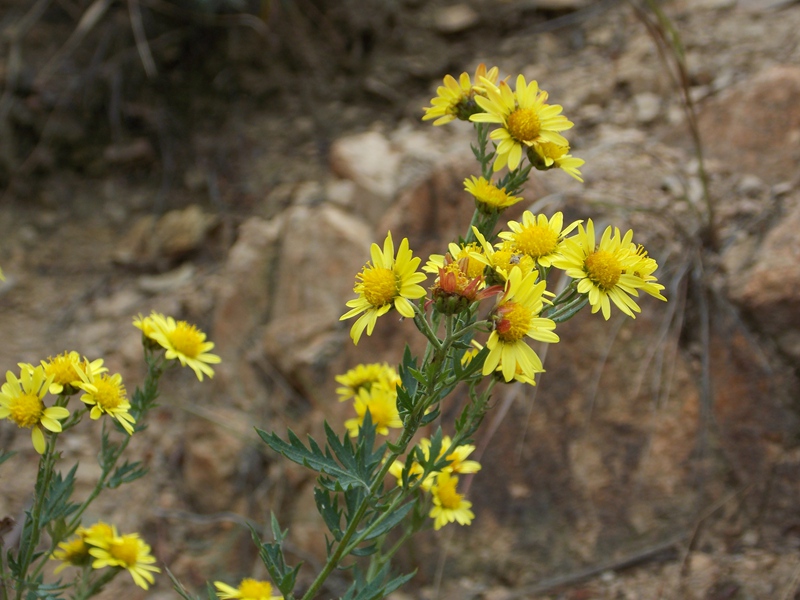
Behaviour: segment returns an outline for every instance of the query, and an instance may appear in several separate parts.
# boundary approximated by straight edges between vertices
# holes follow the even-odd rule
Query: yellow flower
[[[543,307],[543,294],[545,290],[546,281],[536,282],[538,275],[535,271],[524,276],[519,268],[513,267],[506,283],[505,292],[494,310],[493,317],[495,325],[486,344],[490,351],[485,360],[482,372],[484,376],[491,374],[501,365],[503,378],[507,383],[517,375],[518,370],[526,377],[533,379],[535,374],[543,371],[543,366],[537,354],[529,347],[524,338],[529,337],[543,342],[554,343],[559,341],[558,335],[554,333],[555,324],[552,320],[538,317]]]
[[[201,382],[205,373],[211,379],[215,373],[209,365],[221,363],[221,357],[208,352],[214,348],[214,343],[206,340],[206,334],[193,325],[183,320],[177,321],[173,318],[153,311],[148,318],[134,320],[134,325],[140,328],[145,336],[155,341],[165,349],[165,357],[170,360],[177,359],[184,366],[189,366]]]
[[[335,380],[343,386],[336,389],[340,402],[356,397],[360,389],[364,388],[369,391],[373,384],[380,384],[391,388],[400,384],[400,378],[395,369],[387,363],[373,363],[369,364],[360,364],[349,370],[344,375],[336,375]]]
[[[389,428],[401,428],[402,424],[397,407],[397,397],[395,389],[389,389],[382,385],[374,385],[368,390],[362,387],[358,392],[354,405],[358,417],[345,421],[345,426],[352,437],[357,437],[360,428],[363,424],[365,415],[369,411],[371,419],[377,433],[388,436]]]
[[[371,246],[371,263],[367,263],[358,275],[354,290],[359,296],[345,304],[352,309],[339,318],[343,320],[361,314],[350,330],[351,337],[356,345],[365,329],[367,335],[371,335],[378,318],[386,313],[393,307],[405,318],[414,318],[414,308],[410,300],[420,299],[426,295],[425,289],[418,284],[426,279],[425,275],[416,271],[421,259],[413,257],[406,237],[402,240],[395,260],[393,240],[389,231],[384,242],[383,252],[375,242]]]
[[[583,221],[575,221],[564,230],[563,225],[563,216],[562,212],[557,212],[548,220],[546,216],[542,214],[535,216],[529,211],[524,211],[522,222],[508,221],[509,232],[502,232],[498,234],[500,238],[511,242],[514,249],[529,256],[543,267],[550,267],[552,259],[557,256],[565,235]]]
[[[474,226],[473,231],[483,250],[482,254],[472,253],[472,257],[490,267],[493,276],[487,275],[487,283],[505,283],[512,268],[516,266],[525,274],[532,272],[536,266],[536,261],[520,250],[514,247],[513,243],[501,243],[496,250]]]
[[[78,536],[66,541],[60,542],[57,548],[51,556],[51,559],[62,561],[62,564],[57,567],[54,571],[55,575],[69,566],[87,566],[90,560],[89,547],[86,543],[83,534]]]
[[[451,242],[448,246],[448,254],[454,263],[464,258],[468,258],[469,262],[464,273],[469,279],[473,279],[482,275],[484,270],[484,264],[473,256],[482,253],[481,247],[477,243],[461,244],[461,245]],[[439,274],[439,269],[446,266],[446,255],[432,254],[423,269],[426,273]]]
[[[425,113],[421,120],[437,119],[432,125],[437,126],[445,124],[457,119],[466,120],[476,111],[480,110],[475,103],[474,99],[476,95],[485,94],[484,87],[478,84],[483,79],[496,84],[499,73],[498,67],[494,67],[487,72],[485,64],[481,63],[476,70],[473,84],[468,73],[462,73],[458,81],[449,74],[444,77],[444,85],[437,88],[437,97],[431,100],[431,106],[424,109]]]
[[[483,349],[483,345],[474,340],[471,341],[473,348],[466,351],[462,357],[461,362],[462,366],[467,366],[478,353]],[[517,363],[517,367],[513,379],[521,383],[532,385],[536,385],[535,379],[533,377],[525,375],[522,370],[521,365]],[[493,375],[499,380],[503,380],[503,367],[502,356],[501,359],[497,366]]]
[[[82,359],[76,351],[66,351],[54,357],[48,357],[47,361],[42,360],[41,364],[48,376],[52,375],[53,379],[48,391],[53,395],[66,394],[70,395],[77,392],[78,388],[77,384],[81,382],[80,374],[86,367],[87,359]],[[103,367],[103,359],[98,359],[89,363],[95,374],[107,371],[107,368]]]
[[[559,132],[570,128],[574,125],[561,114],[562,106],[546,104],[548,93],[539,89],[536,81],[527,84],[523,75],[519,75],[516,82],[516,90],[512,92],[511,87],[503,80],[497,86],[485,79],[481,81],[485,85],[486,97],[476,96],[475,100],[485,112],[473,114],[469,119],[474,122],[495,123],[501,126],[491,132],[490,138],[498,143],[493,168],[495,172],[506,166],[511,170],[517,169],[521,161],[523,150],[532,147],[535,143],[550,142],[566,146],[568,142]]]
[[[649,257],[647,252],[643,246],[631,244],[631,249],[638,258],[637,262],[626,271],[643,279],[644,283],[640,289],[646,293],[654,297],[663,301],[668,301],[661,293],[665,286],[656,283],[657,278],[651,274],[659,267],[654,258]]]
[[[217,589],[217,595],[220,600],[283,600],[281,595],[273,596],[272,587],[271,583],[250,578],[247,578],[242,580],[239,586],[235,588],[219,581],[215,581],[214,584]]]
[[[488,213],[497,212],[514,205],[522,200],[522,198],[510,195],[506,191],[505,187],[499,188],[491,182],[482,177],[477,178],[473,176],[464,180],[465,190],[473,196],[475,200],[476,206],[481,212]]]
[[[585,230],[581,224],[576,235],[567,239],[562,247],[561,256],[553,260],[553,266],[564,270],[568,276],[578,281],[577,291],[582,294],[586,294],[593,314],[601,310],[605,320],[610,319],[610,302],[614,303],[623,313],[633,318],[641,310],[631,296],[638,296],[638,289],[644,288],[646,282],[644,278],[634,273],[636,268],[649,268],[649,263],[645,264],[635,252],[631,240],[634,233],[630,230],[622,237],[619,230],[608,226],[603,233],[600,243],[596,244],[593,222],[589,218]]]
[[[528,151],[528,158],[537,169],[542,170],[547,170],[553,168],[559,168],[577,180],[583,182],[579,169],[585,162],[584,160],[574,157],[569,154],[569,145],[562,145],[551,142],[541,142],[533,144],[532,151]]]
[[[52,378],[46,375],[42,366],[33,367],[32,365],[22,364],[19,380],[10,370],[6,375],[6,381],[0,389],[0,419],[7,418],[14,422],[19,428],[30,428],[33,446],[40,455],[47,449],[42,427],[52,432],[62,432],[62,427],[59,421],[69,417],[69,412],[66,408],[55,406],[46,408],[42,400],[52,383]]]
[[[429,514],[434,520],[434,529],[438,530],[449,523],[456,522],[462,525],[469,525],[474,518],[474,513],[470,510],[472,503],[466,500],[455,490],[459,479],[447,472],[442,472],[437,475],[436,483],[431,488],[434,505]]]
[[[155,582],[153,573],[160,573],[160,568],[151,565],[157,561],[150,553],[151,549],[137,534],[118,535],[116,528],[112,526],[112,535],[100,537],[86,537],[86,542],[92,546],[89,550],[89,554],[93,557],[92,568],[97,569],[112,567],[124,569],[129,572],[136,585],[146,590]]]
[[[135,418],[129,413],[131,406],[126,395],[126,390],[120,374],[96,373],[90,364],[79,372],[82,381],[76,386],[85,392],[81,397],[81,401],[91,406],[90,417],[94,420],[99,419],[103,414],[107,414],[114,419],[131,435],[134,430]]]

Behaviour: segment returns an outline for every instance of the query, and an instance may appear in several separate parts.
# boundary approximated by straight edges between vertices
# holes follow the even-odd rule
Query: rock
[[[649,92],[644,92],[634,96],[633,99],[636,110],[636,118],[639,123],[647,124],[652,122],[660,115],[662,99],[659,95]]]
[[[743,272],[733,273],[729,283],[729,296],[746,310],[765,333],[774,337],[783,350],[800,363],[800,347],[796,338],[797,316],[800,312],[800,238],[796,235],[800,224],[800,204],[796,204],[768,233],[752,259],[752,266]]]
[[[230,510],[237,491],[232,486],[239,455],[244,445],[243,440],[239,437],[205,419],[191,419],[186,428],[183,465],[183,489],[189,494],[197,508],[204,512],[210,512]]]
[[[463,32],[477,25],[480,20],[479,14],[470,6],[466,4],[458,4],[438,9],[434,15],[433,19],[435,28],[441,33],[448,34]]]
[[[385,202],[392,198],[396,192],[396,176],[401,157],[397,151],[393,149],[388,139],[379,131],[372,131],[338,139],[333,144],[330,151],[331,170],[339,177],[353,181],[366,190],[380,198]]]
[[[754,174],[766,181],[774,182],[790,179],[796,175],[797,165],[800,161],[800,104],[796,101],[800,93],[800,66],[775,66],[731,88],[717,98],[712,99],[703,104],[699,113],[698,121],[707,156],[725,161],[730,171],[742,171]]]
[[[191,205],[185,209],[170,211],[157,220],[153,215],[146,215],[137,220],[129,231],[119,243],[113,257],[116,263],[143,268],[154,268],[164,270],[177,261],[198,250],[206,240],[209,233],[218,223],[217,217],[206,213],[197,205]]]
[[[196,273],[195,267],[191,263],[187,263],[175,269],[162,274],[154,275],[145,275],[138,278],[137,283],[139,289],[147,293],[156,294],[171,291],[191,281]]]

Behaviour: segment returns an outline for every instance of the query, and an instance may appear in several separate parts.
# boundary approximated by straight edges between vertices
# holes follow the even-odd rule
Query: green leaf
[[[340,526],[342,513],[338,505],[338,497],[332,495],[329,491],[318,488],[314,488],[314,498],[318,511],[325,521],[326,525],[336,541],[340,541],[342,537],[343,533]]]
[[[250,527],[252,539],[259,549],[259,554],[273,581],[284,597],[291,597],[296,581],[297,575],[302,563],[292,568],[286,564],[281,545],[286,535],[286,531],[281,531],[276,516],[271,512],[271,527],[275,541],[271,543],[267,542],[262,543],[258,533],[251,525]]]
[[[52,478],[44,500],[41,522],[43,526],[52,521],[57,519],[66,517],[76,511],[79,505],[69,501],[74,490],[75,478],[75,474],[78,466],[76,463],[64,478],[60,472],[54,474]]]
[[[374,539],[386,533],[399,524],[413,507],[415,502],[411,501],[398,508],[363,539],[366,541]],[[382,515],[379,513],[378,517]]]
[[[115,489],[123,484],[132,482],[144,476],[148,471],[147,467],[143,467],[140,461],[132,463],[127,462],[116,468],[114,472],[109,478],[105,485],[106,488]]]
[[[0,449],[0,464],[4,463],[6,461],[12,457],[16,454],[16,451],[7,451],[4,449]]]
[[[341,600],[380,600],[407,582],[415,575],[416,571],[410,574],[399,576],[385,583],[382,582],[389,576],[390,569],[390,565],[386,564],[375,576],[375,577],[364,585],[363,577],[358,577],[345,594]]]
[[[338,464],[330,453],[323,454],[316,442],[309,436],[309,445],[308,449],[293,431],[288,430],[289,443],[286,442],[273,433],[268,433],[256,428],[257,433],[266,444],[275,451],[281,454],[290,460],[320,473],[335,478],[344,490],[354,486],[360,486],[369,490],[370,480],[361,477]]]
[[[351,551],[351,555],[359,557],[369,556],[375,553],[378,549],[376,544],[370,544],[369,546],[357,548]]]

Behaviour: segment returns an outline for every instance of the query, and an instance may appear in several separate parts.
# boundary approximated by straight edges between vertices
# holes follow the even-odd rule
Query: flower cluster
[[[400,428],[402,425],[397,407],[397,387],[401,382],[396,370],[384,362],[358,365],[344,374],[337,376],[335,380],[343,386],[337,389],[340,401],[354,400],[354,406],[357,416],[345,422],[345,426],[352,437],[357,437],[366,415],[368,413],[377,433],[387,436],[390,428]]]
[[[55,569],[56,573],[70,566],[86,569],[98,570],[108,568],[128,571],[136,585],[146,590],[154,583],[153,573],[161,572],[158,567],[153,566],[156,560],[151,554],[151,547],[143,541],[138,534],[119,534],[115,526],[103,522],[99,522],[87,528],[79,527],[74,537],[59,544],[50,558],[63,562]]]
[[[188,366],[193,370],[201,382],[204,375],[212,379],[215,371],[208,365],[221,363],[220,357],[209,352],[214,348],[214,343],[206,340],[206,335],[194,325],[182,320],[178,321],[171,317],[152,311],[149,317],[138,316],[132,323],[142,331],[143,336],[147,339],[160,346],[165,350],[165,357],[169,360],[177,359],[182,366]]]
[[[448,523],[457,522],[462,525],[469,525],[475,516],[470,509],[472,504],[457,492],[458,474],[477,473],[482,467],[477,461],[467,459],[475,449],[474,445],[466,444],[453,448],[451,437],[443,436],[441,444],[441,449],[437,457],[437,462],[443,458],[447,464],[439,470],[431,470],[426,474],[423,465],[413,459],[407,464],[399,460],[394,461],[388,472],[396,478],[398,486],[418,486],[426,492],[430,493],[433,505],[428,515],[434,519],[434,529],[438,530]],[[430,461],[431,440],[423,437],[417,445],[417,451],[421,453],[425,463]]]

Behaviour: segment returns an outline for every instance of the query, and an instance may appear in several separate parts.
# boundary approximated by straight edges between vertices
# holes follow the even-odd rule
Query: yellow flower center
[[[53,382],[63,385],[67,385],[80,379],[75,369],[74,362],[67,352],[59,355],[54,358],[48,356],[48,363],[45,367],[45,374],[48,376],[53,375]]]
[[[513,138],[521,142],[533,142],[538,136],[540,132],[541,126],[538,114],[534,109],[528,108],[523,109],[521,108],[514,111],[508,116],[506,128]]]
[[[59,546],[58,558],[63,561],[73,563],[79,562],[88,555],[88,547],[82,537],[79,537],[72,540],[60,543]]]
[[[195,358],[200,354],[203,341],[203,336],[196,326],[190,324],[185,321],[179,321],[173,331],[168,334],[168,339],[177,352],[189,358]]]
[[[525,273],[531,271],[535,266],[532,258],[526,254],[521,254],[510,245],[504,244],[502,248],[494,252],[492,262],[494,267],[504,270],[508,274],[512,267],[516,265]]]
[[[488,183],[482,183],[476,191],[476,197],[479,201],[494,207],[504,207],[508,197],[504,189],[500,189],[493,185]]]
[[[473,242],[464,246],[458,256],[453,258],[457,261],[464,257],[468,257],[468,266],[465,274],[469,279],[473,279],[482,275],[485,267],[486,266],[482,263],[469,256],[469,252],[477,252],[483,254],[482,249],[479,244]]]
[[[558,234],[549,227],[537,225],[533,225],[525,228],[514,236],[514,241],[517,248],[533,258],[537,258],[551,254],[557,249],[558,241]]]
[[[31,394],[21,394],[19,397],[13,398],[9,408],[10,410],[9,418],[13,421],[20,427],[30,428],[39,423],[41,419],[44,409],[42,401],[37,395]]]
[[[243,599],[258,599],[264,597],[270,598],[272,594],[272,585],[268,582],[260,581],[248,578],[241,581],[238,591],[239,591]]]
[[[501,340],[505,342],[512,343],[520,340],[528,333],[533,315],[533,311],[524,305],[514,302],[508,302],[497,311],[502,317],[497,324],[496,329]]]
[[[380,267],[369,267],[364,269],[360,275],[361,283],[357,285],[355,291],[362,294],[371,305],[375,307],[380,307],[393,301],[398,293],[396,276],[392,270]]]
[[[107,412],[114,409],[118,408],[123,401],[126,394],[126,391],[123,385],[115,382],[108,375],[104,374],[97,379],[92,383],[98,390],[91,395],[98,406]]]
[[[119,539],[111,541],[109,547],[109,553],[112,557],[121,561],[128,567],[136,566],[139,556],[139,545],[137,537],[125,536]]]
[[[442,507],[448,509],[458,509],[462,500],[462,496],[456,492],[457,479],[453,478],[447,481],[448,482],[437,488],[437,496]]]
[[[599,287],[604,290],[609,290],[615,286],[619,280],[622,273],[621,265],[616,257],[608,251],[598,250],[589,255],[586,259],[584,265],[588,278]]]

